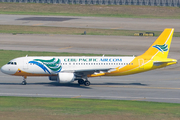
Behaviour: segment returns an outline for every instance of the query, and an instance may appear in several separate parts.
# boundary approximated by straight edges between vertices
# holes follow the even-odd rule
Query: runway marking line
[[[80,95],[81,96],[70,97],[73,98],[80,98],[82,96]]]
[[[145,96],[144,98],[138,99],[133,99],[132,101],[144,100],[146,100]]]
[[[121,29],[119,28],[110,28],[113,29]]]
[[[97,88],[98,87],[116,87],[129,88],[139,88],[152,89],[171,89],[180,90],[180,88],[175,88],[161,87],[151,87],[137,86],[112,86],[108,85],[108,86],[107,85],[105,86],[97,85]],[[96,86],[96,85],[90,85],[92,86]]]
[[[59,48],[60,50],[64,49],[68,49],[73,47],[65,47],[63,48]]]
[[[31,26],[36,26],[43,25],[43,23],[37,23],[39,24],[34,24]]]

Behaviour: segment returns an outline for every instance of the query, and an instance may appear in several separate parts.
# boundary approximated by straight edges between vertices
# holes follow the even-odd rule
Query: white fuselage
[[[9,62],[10,63],[5,65],[1,68],[2,72],[3,72],[7,74],[12,74],[12,75],[19,71],[18,70],[18,69],[28,73],[37,74],[51,75],[56,74],[60,72],[69,71],[74,72],[72,71],[85,70],[89,70],[104,69],[108,69],[117,68],[117,67],[121,68],[129,64],[135,57],[118,57],[120,56],[114,57],[99,57],[95,56],[85,57],[84,56],[80,57],[68,57],[70,56],[62,57],[52,56],[50,57],[22,57],[14,59]],[[59,70],[58,68],[59,66]]]

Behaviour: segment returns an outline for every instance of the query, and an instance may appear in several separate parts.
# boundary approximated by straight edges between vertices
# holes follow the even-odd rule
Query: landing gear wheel
[[[22,81],[22,85],[26,85],[27,84],[26,81]]]
[[[83,79],[79,79],[78,82],[80,85],[83,84],[84,84],[84,80]]]
[[[85,81],[84,84],[85,86],[89,86],[90,84],[90,82],[89,81]]]
[[[22,76],[24,77],[22,83],[22,85],[26,85],[27,83],[26,82],[27,76]]]

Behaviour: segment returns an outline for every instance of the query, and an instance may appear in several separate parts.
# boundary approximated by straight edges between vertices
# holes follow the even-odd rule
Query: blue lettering
[[[108,59],[106,58],[99,60],[103,62],[108,62]]]
[[[118,58],[101,58],[100,61],[105,62],[122,62],[122,59]]]

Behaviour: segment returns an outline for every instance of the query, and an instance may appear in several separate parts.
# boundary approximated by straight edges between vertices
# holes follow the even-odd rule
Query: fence
[[[101,4],[108,5],[141,5],[158,6],[169,6],[180,7],[180,0],[0,0],[0,2],[10,2],[27,3],[44,3],[61,4],[96,4],[103,5]]]

